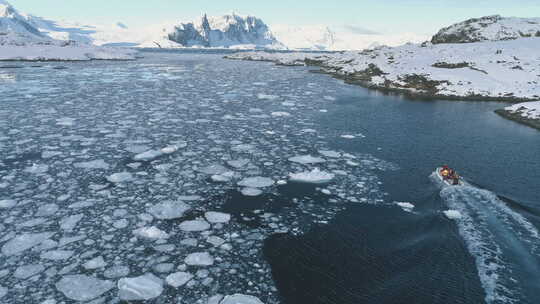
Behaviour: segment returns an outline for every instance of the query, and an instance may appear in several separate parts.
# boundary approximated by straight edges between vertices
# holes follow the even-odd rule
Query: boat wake
[[[435,171],[430,177],[443,188],[440,193],[441,198],[448,208],[460,212],[460,217],[456,221],[460,235],[462,236],[470,253],[475,260],[480,280],[486,294],[486,303],[536,303],[538,286],[536,286],[540,280],[540,234],[537,228],[522,215],[511,208],[494,193],[490,191],[476,187],[465,181],[462,186],[449,186],[441,182]]]
[[[486,294],[486,303],[533,303],[538,289],[537,285],[540,280],[540,254],[539,250],[540,242],[540,235],[536,227],[520,214],[510,208],[492,192],[478,188],[467,183],[462,186],[445,186],[439,194],[449,209],[457,210],[462,215],[456,220],[459,232],[463,238],[469,251],[475,260],[480,280]]]

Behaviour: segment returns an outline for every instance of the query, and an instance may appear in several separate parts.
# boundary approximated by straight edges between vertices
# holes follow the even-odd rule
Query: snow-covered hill
[[[411,33],[382,34],[366,30],[360,31],[352,27],[335,29],[322,25],[300,26],[274,25],[271,29],[277,40],[282,43],[290,49],[297,50],[323,50],[330,51],[353,50],[359,50],[376,47],[381,45],[392,46],[398,46],[410,42],[417,43],[425,41],[430,37]]]
[[[216,17],[209,17],[205,14],[202,18],[193,22],[185,23],[175,26],[174,31],[168,34],[169,40],[176,42],[183,46],[188,47],[198,46],[201,47],[233,47],[250,46],[256,48],[273,48],[280,47],[279,43],[270,31],[269,27],[260,19],[252,16],[243,17],[235,14],[227,15]]]
[[[488,16],[480,18],[471,19],[458,23],[442,29],[432,38],[432,43],[467,43],[485,41],[513,40],[519,38],[540,37],[540,18],[526,18],[504,17],[496,15],[494,16]]]
[[[75,41],[68,38],[70,37],[58,37],[50,34],[46,31],[41,31],[40,28],[49,28],[58,27],[52,22],[44,19],[31,16],[19,12],[5,0],[0,0],[0,60],[80,60],[103,59],[134,59],[133,52],[125,49],[97,47],[88,43],[82,39]],[[54,38],[65,38],[61,40]]]
[[[409,44],[397,47],[382,47],[371,50],[321,54],[307,53],[281,53],[253,52],[239,53],[228,56],[228,58],[235,59],[270,61],[285,65],[317,65],[323,67],[324,71],[351,82],[378,89],[404,92],[411,95],[435,97],[484,100],[488,99],[505,100],[540,100],[540,57],[536,52],[540,47],[540,38],[524,38],[519,40],[486,42],[466,44]]]

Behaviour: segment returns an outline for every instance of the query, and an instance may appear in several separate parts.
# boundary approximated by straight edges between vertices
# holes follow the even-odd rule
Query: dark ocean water
[[[0,105],[0,171],[2,175],[0,199],[14,198],[27,204],[1,213],[0,231],[3,242],[23,233],[38,233],[58,229],[57,222],[74,214],[71,205],[83,201],[94,203],[71,234],[59,232],[53,238],[75,234],[98,240],[90,245],[73,242],[64,247],[74,252],[73,258],[84,260],[86,251],[131,266],[131,276],[153,271],[156,261],[167,261],[179,267],[186,255],[195,251],[207,251],[220,259],[207,273],[187,268],[201,275],[181,290],[169,289],[153,303],[204,303],[209,296],[241,292],[257,296],[267,303],[305,304],[414,303],[540,303],[540,135],[538,131],[501,118],[492,111],[506,104],[489,102],[421,101],[383,95],[357,86],[348,85],[304,67],[278,67],[268,63],[224,60],[221,52],[168,52],[141,52],[143,58],[130,62],[45,63],[39,67],[23,62],[18,69],[0,69],[0,92],[4,98]],[[149,204],[186,195],[200,196],[200,201],[188,201],[195,209],[186,219],[200,218],[207,210],[221,210],[232,214],[235,220],[228,226],[191,234],[178,229],[179,221],[156,221],[151,222],[175,237],[159,244],[178,246],[172,252],[155,252],[153,244],[132,242],[132,230],[142,225]],[[210,165],[227,166],[226,160],[246,158],[251,165],[236,170],[237,179],[257,175],[286,180],[288,173],[315,168],[287,161],[292,156],[310,154],[321,157],[321,150],[338,151],[340,156],[317,166],[340,175],[329,185],[320,187],[290,183],[271,187],[258,197],[245,197],[235,180],[216,184],[200,169]],[[8,274],[0,285],[8,288],[7,303],[26,303],[34,292],[44,299],[66,300],[54,285],[62,276],[51,270],[22,282]],[[444,189],[429,177],[437,166],[445,164],[455,167],[470,185]],[[135,153],[173,144],[181,146],[180,151],[130,168]],[[9,273],[39,257],[39,249],[0,261],[0,269]],[[134,181],[125,185],[107,185],[106,177],[123,170],[132,173]],[[58,213],[35,219],[35,208],[46,203],[59,204]],[[100,159],[109,165],[91,171],[78,169],[73,164]],[[208,235],[219,236],[232,245],[228,248],[216,247],[205,242]],[[44,261],[49,269],[66,267],[74,261]],[[129,224],[123,228],[110,229],[117,214]],[[444,210],[457,210],[463,216],[455,221],[444,216]],[[401,209],[394,202],[409,202],[415,206],[411,213]],[[101,298],[112,303],[117,293],[115,288]],[[87,273],[103,279],[103,269],[98,269]]]
[[[398,164],[399,171],[382,172],[383,189],[389,193],[388,201],[406,201],[415,204],[415,215],[405,215],[393,209],[368,206],[354,206],[340,213],[330,224],[299,237],[276,235],[267,240],[265,251],[286,303],[482,303],[537,303],[540,299],[540,257],[537,247],[539,243],[537,232],[540,222],[540,135],[538,131],[501,118],[492,112],[506,104],[489,102],[466,102],[435,100],[412,100],[397,96],[390,96],[358,87],[347,87],[340,91],[341,95],[327,117],[323,115],[318,123],[329,132],[358,132],[365,135],[364,139],[352,143],[336,140],[333,147],[347,151],[366,152]],[[473,185],[469,194],[453,203],[474,206],[470,213],[472,222],[461,235],[457,225],[443,216],[440,211],[450,209],[448,202],[441,198],[440,189],[428,176],[442,163],[452,166]],[[496,264],[498,270],[485,272],[484,288],[479,279],[475,258],[487,268]],[[472,255],[464,239],[477,250]],[[501,202],[504,206],[497,208],[490,207]],[[517,215],[520,220],[509,220]],[[523,227],[523,218],[529,223]]]

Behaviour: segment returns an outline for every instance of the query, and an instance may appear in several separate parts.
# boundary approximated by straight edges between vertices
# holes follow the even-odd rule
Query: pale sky
[[[134,27],[171,21],[188,21],[205,13],[212,15],[220,15],[234,11],[239,14],[257,16],[268,24],[351,26],[359,27],[382,33],[403,32],[413,32],[421,34],[432,34],[442,27],[470,18],[496,14],[507,16],[530,17],[540,17],[540,0],[352,0],[330,1],[304,0],[183,0],[62,0],[7,0],[20,11],[51,19],[77,21],[85,23],[113,23],[120,22]]]

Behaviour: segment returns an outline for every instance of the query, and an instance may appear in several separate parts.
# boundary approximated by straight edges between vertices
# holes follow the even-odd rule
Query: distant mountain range
[[[58,41],[74,41],[78,43],[106,46],[145,47],[180,48],[185,47],[204,48],[265,49],[315,50],[335,51],[340,50],[358,50],[376,47],[380,45],[396,46],[411,42],[418,43],[429,40],[430,37],[409,33],[383,34],[353,26],[345,26],[337,29],[322,25],[300,26],[277,25],[272,27],[265,24],[261,19],[251,16],[242,16],[231,14],[215,17],[205,15],[192,22],[181,22],[174,24],[163,24],[139,28],[131,28],[122,23],[107,25],[86,25],[73,22],[55,21],[18,12],[14,7],[4,0],[0,0],[0,44],[35,43],[58,43]],[[432,43],[460,42],[513,39],[519,37],[540,36],[539,18],[506,18],[498,16],[490,16],[458,23],[442,30],[432,38]]]

